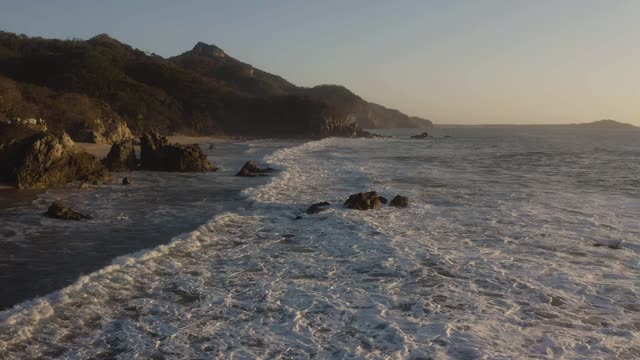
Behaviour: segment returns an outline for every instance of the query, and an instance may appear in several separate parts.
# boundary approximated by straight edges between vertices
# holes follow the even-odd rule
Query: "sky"
[[[233,1],[118,0],[104,1],[78,0],[0,0],[0,30],[50,38],[89,38],[103,32],[136,48],[168,57],[189,50],[199,41],[219,46],[228,54],[255,67],[277,74],[298,85],[341,84],[367,100],[442,124],[536,123],[565,123],[588,122],[606,118],[640,125],[640,0],[438,0],[398,0],[394,1],[346,0],[299,1],[295,0]]]

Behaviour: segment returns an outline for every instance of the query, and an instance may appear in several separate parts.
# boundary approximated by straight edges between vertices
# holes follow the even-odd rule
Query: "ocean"
[[[527,127],[444,127],[428,130],[434,137],[423,140],[408,139],[419,130],[375,131],[393,137],[382,139],[330,138],[311,142],[271,140],[224,144],[206,153],[224,170],[208,174],[132,173],[133,187],[102,186],[94,191],[47,190],[28,204],[19,203],[0,212],[2,256],[2,296],[7,306],[34,296],[34,289],[43,289],[39,298],[22,302],[0,313],[0,358],[127,359],[220,358],[335,359],[640,359],[640,130]],[[409,197],[409,208],[387,207],[363,212],[342,207],[349,194],[372,190],[390,199],[397,194]],[[54,221],[40,216],[52,200],[60,198],[75,207],[92,209],[97,219],[79,223]],[[280,170],[270,178],[237,178],[232,175],[249,157]],[[308,206],[322,200],[333,204],[328,210],[314,215],[303,214]],[[14,297],[14,287],[23,293]]]

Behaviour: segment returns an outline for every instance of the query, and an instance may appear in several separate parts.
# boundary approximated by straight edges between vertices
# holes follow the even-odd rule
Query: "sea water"
[[[243,207],[217,209],[209,221],[161,246],[118,258],[109,265],[84,276],[63,289],[0,313],[0,358],[229,358],[484,359],[551,358],[637,359],[640,352],[640,131],[546,128],[439,128],[426,140],[409,140],[415,130],[392,130],[385,139],[328,139],[269,147],[269,140],[253,144],[263,156],[262,161],[280,170],[276,175],[241,191]],[[341,205],[350,194],[371,189],[388,198],[399,194],[409,197],[409,207],[361,211],[346,209]],[[304,215],[306,206],[324,200],[333,205],[320,214]],[[231,174],[204,175],[212,184]],[[190,181],[175,179],[188,189]],[[197,192],[206,193],[206,187],[197,187]]]

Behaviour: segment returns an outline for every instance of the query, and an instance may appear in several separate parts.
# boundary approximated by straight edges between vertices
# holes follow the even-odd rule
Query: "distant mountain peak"
[[[225,52],[220,48],[214,45],[212,45],[202,42],[198,42],[190,52],[192,55],[211,57],[218,58],[222,58],[226,57]]]

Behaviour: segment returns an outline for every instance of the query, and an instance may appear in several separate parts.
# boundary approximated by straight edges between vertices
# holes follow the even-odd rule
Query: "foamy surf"
[[[264,160],[282,171],[269,183],[243,192],[253,205],[245,210],[221,214],[194,231],[152,250],[115,260],[113,265],[78,280],[75,284],[56,293],[2,313],[0,320],[0,356],[8,358],[58,357],[63,358],[395,358],[473,359],[554,358],[636,358],[640,354],[638,292],[637,202],[620,192],[572,192],[564,185],[576,179],[554,172],[554,159],[539,153],[511,156],[468,145],[476,140],[430,143],[392,139],[370,140],[327,139],[275,151]],[[343,209],[340,204],[350,193],[373,189],[388,197],[401,192],[412,200],[409,208],[362,212]],[[294,220],[309,204],[324,200],[334,204],[328,211]],[[622,250],[591,246],[594,241],[625,241]],[[555,183],[543,183],[550,176]]]

